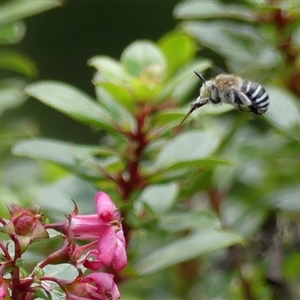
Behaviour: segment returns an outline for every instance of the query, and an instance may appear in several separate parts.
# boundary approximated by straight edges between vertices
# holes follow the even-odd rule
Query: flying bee
[[[182,124],[191,113],[198,108],[210,102],[214,104],[228,103],[233,105],[237,110],[251,112],[258,115],[262,115],[267,111],[269,103],[269,97],[265,89],[258,83],[243,79],[237,76],[229,74],[221,74],[214,78],[208,81],[205,80],[202,75],[195,71],[195,73],[203,83],[202,87],[200,89],[200,96],[191,104],[191,108],[190,110],[181,122],[179,126],[183,125]],[[247,106],[248,110],[244,110]]]

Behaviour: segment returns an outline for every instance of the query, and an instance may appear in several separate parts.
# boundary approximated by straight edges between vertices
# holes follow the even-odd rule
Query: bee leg
[[[241,105],[235,105],[235,106],[239,111],[244,112],[250,112],[246,110],[245,109],[242,105]]]
[[[190,111],[188,112],[179,125],[179,128],[187,118],[193,111],[202,106],[206,104],[207,104],[207,102],[211,99],[207,98],[202,98],[198,97],[196,101],[192,102]]]
[[[235,102],[241,102],[239,103],[245,106],[249,106],[248,107],[252,105],[253,104],[251,100],[242,92],[237,90],[235,90],[236,96]]]
[[[234,99],[233,103],[232,103],[236,109],[242,112],[249,112],[250,110],[252,111],[251,107],[253,103],[252,102],[244,93],[238,90],[234,90],[233,95],[232,95]],[[244,108],[249,108],[248,110]]]
[[[192,112],[196,109],[206,104],[207,104],[207,102],[211,99],[209,98],[200,98],[200,96],[196,99],[197,100],[191,103],[191,108],[190,113]]]
[[[253,105],[249,106],[249,107],[252,113],[259,115],[263,114],[262,113],[258,111],[258,109],[254,106]]]
[[[210,95],[210,99],[213,104],[217,104],[221,102],[221,98],[220,98],[218,90],[215,85],[212,85],[211,88]]]

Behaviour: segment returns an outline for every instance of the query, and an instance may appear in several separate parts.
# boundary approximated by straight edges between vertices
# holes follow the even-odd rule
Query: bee
[[[251,112],[258,115],[262,115],[267,111],[269,104],[269,97],[265,89],[258,83],[243,79],[237,76],[229,74],[221,74],[213,79],[206,81],[202,75],[195,71],[194,73],[198,76],[203,83],[202,87],[200,89],[200,94],[196,101],[192,102],[190,110],[181,122],[179,126],[181,126],[188,116],[196,109],[210,102],[213,104],[218,104],[227,103],[232,105],[237,109],[243,112]]]

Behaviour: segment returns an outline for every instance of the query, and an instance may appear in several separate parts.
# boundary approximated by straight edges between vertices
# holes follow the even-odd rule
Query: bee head
[[[203,83],[203,84],[200,89],[200,93],[199,97],[200,99],[209,97],[210,96],[210,92],[212,83],[210,80],[208,81],[205,80],[203,76],[199,73],[195,71],[194,72],[200,79]]]
[[[190,114],[196,109],[206,104],[210,96],[211,87],[212,85],[212,81],[206,81],[203,76],[199,73],[195,71],[194,72],[200,79],[203,83],[202,87],[200,89],[200,94],[196,101],[192,103],[190,111],[189,111],[179,125],[179,127],[180,127]]]

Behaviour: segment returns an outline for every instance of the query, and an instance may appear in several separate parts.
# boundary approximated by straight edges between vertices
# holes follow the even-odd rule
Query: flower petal
[[[98,242],[99,259],[107,266],[109,266],[112,262],[117,243],[117,241],[114,230],[110,227],[107,227],[105,231],[103,233]]]
[[[120,271],[126,267],[127,263],[127,257],[125,248],[123,244],[118,240],[117,241],[117,245],[114,254],[113,263],[113,267],[115,271]]]
[[[96,271],[105,266],[101,260],[99,258],[99,253],[97,249],[92,249],[87,255],[83,264],[84,266],[85,267],[91,270]]]
[[[114,204],[110,198],[106,193],[102,192],[98,192],[95,196],[96,205],[97,211],[99,218],[100,219],[107,223],[113,220],[114,216],[115,209],[116,209]]]
[[[96,284],[97,290],[97,295],[104,295],[109,299],[116,300],[120,298],[120,294],[116,285],[114,281],[113,280],[114,276],[110,274],[106,273],[93,273],[88,275],[81,281],[84,282],[89,282],[89,283],[93,282]],[[106,295],[109,294],[109,297]]]

